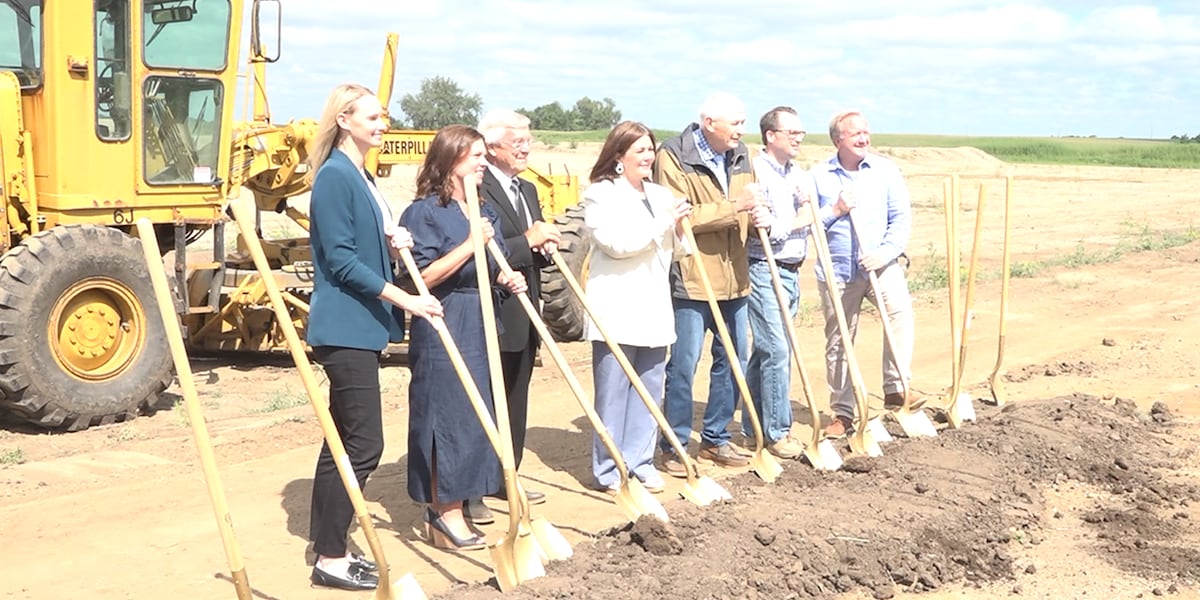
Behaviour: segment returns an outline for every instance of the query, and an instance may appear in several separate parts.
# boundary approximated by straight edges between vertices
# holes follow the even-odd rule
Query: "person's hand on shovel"
[[[403,249],[411,249],[414,245],[414,241],[410,232],[405,228],[392,224],[385,226],[385,234],[389,251],[390,257],[393,262],[400,260],[400,251]]]
[[[683,239],[684,235],[682,222],[690,216],[693,210],[691,202],[685,197],[675,198],[675,204],[673,208],[673,216],[675,224],[675,230],[677,238]]]
[[[518,271],[513,271],[511,277],[502,272],[497,278],[496,282],[507,288],[513,295],[525,293],[528,289],[527,281],[522,273]]]

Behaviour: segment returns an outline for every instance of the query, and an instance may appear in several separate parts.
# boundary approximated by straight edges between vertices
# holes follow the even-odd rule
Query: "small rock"
[[[1102,339],[1102,345],[1108,347],[1112,347],[1116,346],[1116,341],[1112,338],[1106,337]]]
[[[1036,565],[1030,564],[1025,568],[1024,572],[1027,574],[1035,574],[1037,571]]]
[[[1015,584],[1011,590],[1011,593],[1015,595],[1020,595],[1023,591],[1023,587],[1019,584]]]
[[[917,483],[914,487],[915,491],[920,494],[924,494],[930,490],[929,486],[923,483]]]
[[[1063,514],[1060,510],[1056,509],[1052,512],[1052,517],[1055,519],[1062,519],[1064,515]]]
[[[895,597],[895,590],[891,585],[886,587],[880,587],[873,590],[872,597],[876,600],[889,600]]]
[[[1160,588],[1155,588],[1150,592],[1155,596],[1161,596],[1165,595],[1165,592]]]
[[[756,529],[754,536],[757,541],[764,546],[768,546],[774,542],[776,538],[776,534],[768,527],[763,526]]]
[[[870,458],[861,456],[852,456],[844,460],[841,470],[845,472],[854,473],[869,473],[873,468],[874,464]]]
[[[1129,465],[1127,461],[1124,457],[1117,457],[1114,461],[1114,465],[1119,468],[1125,470],[1129,470]]]
[[[1177,594],[1179,590],[1179,588],[1177,584],[1173,583],[1168,587],[1167,592],[1171,594]]]

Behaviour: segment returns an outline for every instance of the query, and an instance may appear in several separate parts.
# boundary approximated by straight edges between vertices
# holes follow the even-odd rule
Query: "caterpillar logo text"
[[[387,164],[406,163],[417,163],[423,160],[435,132],[417,131],[390,131],[384,133],[383,140],[379,151],[381,163]]]

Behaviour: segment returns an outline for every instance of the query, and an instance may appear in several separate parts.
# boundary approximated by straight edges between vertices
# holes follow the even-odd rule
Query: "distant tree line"
[[[1182,143],[1200,143],[1200,134],[1194,137],[1189,137],[1186,133],[1181,135],[1173,135],[1170,139],[1177,142]]]
[[[454,123],[476,124],[481,116],[482,99],[479,95],[466,92],[451,78],[436,76],[421,81],[418,93],[405,93],[399,101],[402,114],[391,118],[391,127],[435,130]],[[566,109],[557,101],[531,109],[519,108],[515,111],[530,118],[532,130],[580,131],[610,128],[620,121],[622,116],[611,97],[595,101],[585,96],[576,101],[572,108]]]
[[[577,101],[571,109],[566,109],[557,101],[530,109],[521,108],[515,110],[531,119],[531,129],[558,131],[581,131],[603,129],[609,129],[621,121],[622,112],[616,109],[614,100],[606,97],[599,101],[584,96]]]

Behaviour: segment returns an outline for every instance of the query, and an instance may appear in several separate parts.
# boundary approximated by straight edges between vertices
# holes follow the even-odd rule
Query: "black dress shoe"
[[[546,497],[544,493],[530,490],[525,491],[527,500],[530,505],[536,505],[544,503],[546,501]],[[502,501],[507,501],[507,493],[505,489],[501,488],[499,492],[488,496]]]
[[[367,559],[362,555],[351,553],[349,557],[350,564],[359,566],[363,569],[372,573],[378,572],[378,567],[376,563]]]
[[[311,584],[332,588],[355,591],[376,589],[378,582],[378,577],[352,561],[347,570],[347,574],[344,578],[327,572],[314,565],[310,578]]]
[[[481,498],[476,497],[463,501],[463,511],[465,520],[469,523],[477,525],[488,525],[494,523],[495,519],[494,514]]]

